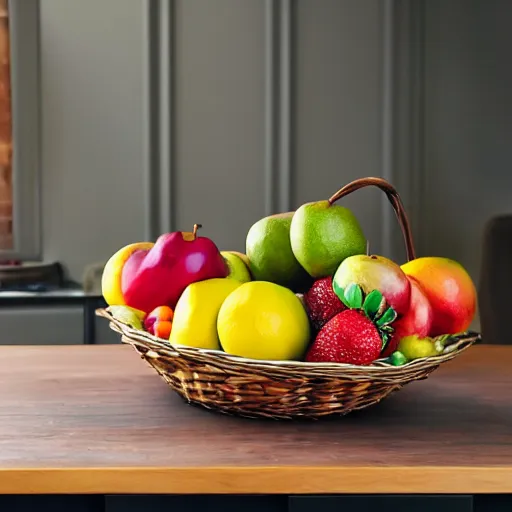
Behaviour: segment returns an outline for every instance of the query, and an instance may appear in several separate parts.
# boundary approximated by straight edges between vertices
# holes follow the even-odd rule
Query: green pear
[[[125,305],[114,305],[108,307],[107,311],[117,320],[135,329],[140,330],[144,330],[143,323],[145,313],[143,312]]]
[[[246,255],[237,251],[221,251],[221,254],[226,262],[229,272],[227,277],[233,279],[237,280],[243,283],[251,281],[252,279],[249,269],[249,261]]]
[[[332,276],[342,261],[348,257],[366,252],[366,239],[362,229],[357,219],[349,209],[325,200],[303,204],[294,214],[291,222],[290,235],[291,245],[294,256],[304,269],[315,279]]]
[[[268,216],[259,220],[249,228],[246,240],[246,254],[249,259],[249,267],[254,280],[271,282],[288,288],[296,292],[305,291],[311,283],[311,279],[294,256],[290,241],[290,227],[292,220],[293,212],[288,212]]]

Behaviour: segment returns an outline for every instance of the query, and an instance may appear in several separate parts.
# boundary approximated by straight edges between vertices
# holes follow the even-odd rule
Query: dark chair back
[[[478,295],[480,318],[480,328],[482,336],[482,342],[486,344],[512,344],[512,215],[503,215],[491,219],[487,224],[484,230],[480,276],[478,290]]]

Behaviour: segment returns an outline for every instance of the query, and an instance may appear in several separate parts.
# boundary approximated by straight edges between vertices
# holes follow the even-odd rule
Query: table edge
[[[275,467],[224,467],[196,468],[192,467],[172,468],[151,467],[133,468],[60,468],[0,469],[0,494],[316,494],[459,494],[512,493],[512,466],[487,466],[465,467],[448,466],[334,467],[309,467],[297,466]]]

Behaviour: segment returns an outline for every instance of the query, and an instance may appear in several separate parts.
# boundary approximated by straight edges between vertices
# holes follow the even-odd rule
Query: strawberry
[[[340,312],[347,308],[334,292],[332,285],[332,277],[325,277],[315,281],[310,288],[304,295],[304,302],[311,322],[314,329],[318,331],[332,318]]]
[[[382,340],[377,329],[371,320],[362,313],[356,310],[347,310],[339,313],[325,324],[317,336],[306,357],[308,362],[331,362],[346,363],[358,365],[367,365],[379,358],[382,347]]]
[[[393,331],[391,324],[398,316],[392,307],[388,307],[381,293],[376,289],[364,297],[361,288],[357,285],[352,285],[345,290],[338,290],[340,299],[348,309],[337,314],[324,325],[316,337],[306,356],[306,362],[330,362],[345,363],[357,365],[367,365],[379,358]]]

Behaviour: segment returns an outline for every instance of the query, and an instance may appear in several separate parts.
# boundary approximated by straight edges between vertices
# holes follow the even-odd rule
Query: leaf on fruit
[[[388,362],[394,366],[401,366],[407,363],[408,361],[406,357],[401,352],[397,351],[396,351],[388,358]]]
[[[383,332],[388,333],[390,334],[394,332],[394,328],[390,325],[385,325],[379,328]]]
[[[347,302],[346,297],[345,299],[344,289],[338,286],[337,282],[333,279],[332,287],[334,292],[338,298],[342,301],[345,306],[350,307]]]
[[[397,314],[395,310],[391,307],[390,306],[376,322],[379,327],[382,327],[392,323],[397,317]]]
[[[381,335],[382,340],[382,344],[381,351],[385,348],[390,339],[390,335],[386,333],[385,333]]]
[[[384,300],[382,293],[378,290],[372,290],[366,297],[363,304],[363,308],[367,316],[372,320],[373,320],[379,311],[381,305]]]
[[[363,294],[361,288],[356,284],[351,284],[345,291],[344,295],[346,300],[347,306],[352,309],[360,309],[363,304]]]

